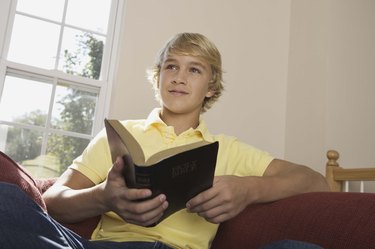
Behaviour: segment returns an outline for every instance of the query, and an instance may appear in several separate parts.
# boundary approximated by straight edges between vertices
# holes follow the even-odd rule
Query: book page
[[[152,165],[164,159],[180,153],[185,151],[200,147],[204,145],[210,144],[210,142],[204,141],[200,141],[198,142],[197,142],[185,145],[175,147],[164,150],[161,151],[149,157],[145,163],[144,166],[147,166]],[[137,165],[140,166],[142,165]]]
[[[131,156],[133,161],[136,165],[144,165],[145,163],[145,157],[142,148],[133,136],[119,120],[107,120],[108,122],[120,137],[122,141],[125,145]]]

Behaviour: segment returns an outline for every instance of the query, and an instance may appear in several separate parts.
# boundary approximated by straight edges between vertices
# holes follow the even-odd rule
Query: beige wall
[[[153,92],[145,76],[145,69],[151,65],[156,52],[170,36],[178,32],[186,31],[203,33],[216,43],[222,53],[225,72],[226,90],[221,100],[204,116],[214,133],[220,132],[236,136],[246,142],[268,151],[279,157],[309,165],[324,174],[325,151],[333,147],[341,152],[341,165],[350,165],[358,162],[361,166],[374,164],[375,132],[375,97],[375,0],[294,0],[286,1],[256,0],[252,1],[198,0],[182,1],[160,0],[128,0],[126,7],[122,36],[118,76],[112,96],[110,116],[114,118],[142,118],[157,104],[153,98]]]
[[[203,33],[216,43],[222,54],[225,73],[224,77],[226,90],[220,100],[204,117],[214,133],[224,133],[236,136],[244,141],[271,152],[280,157],[284,155],[286,95],[287,85],[287,69],[289,42],[290,1],[249,1],[201,0],[182,1],[162,0],[158,1],[140,0],[131,0],[127,2],[124,24],[120,68],[118,78],[113,95],[110,116],[117,118],[136,118],[145,117],[157,103],[154,101],[153,92],[145,77],[145,69],[152,64],[156,53],[168,38],[176,33],[186,31]]]
[[[327,135],[326,142],[327,146],[338,148],[342,155],[342,164],[350,165],[357,163],[362,166],[369,165],[375,166],[375,46],[375,1],[370,0],[352,1],[346,0],[342,2],[339,0],[334,0],[335,7],[331,7],[331,22],[330,37],[328,48],[330,58],[329,63],[329,74],[327,79],[330,83],[327,92],[327,118],[326,123]]]
[[[287,110],[287,117],[285,155],[289,159],[305,163],[324,171],[325,158],[318,157],[328,149],[336,149],[341,153],[340,164],[345,167],[355,165],[359,167],[375,166],[375,73],[375,1],[367,0],[345,0],[317,1],[301,0],[292,2],[291,31],[288,83]]]
[[[327,53],[327,48],[329,16],[329,1],[323,0],[301,0],[292,2],[291,11],[291,29],[288,70],[287,103],[285,139],[285,157],[289,160],[305,164],[311,166],[323,173],[325,169],[324,166],[326,162],[325,156],[326,146],[326,119],[327,97],[326,87],[329,83],[327,80],[327,63],[328,58]]]

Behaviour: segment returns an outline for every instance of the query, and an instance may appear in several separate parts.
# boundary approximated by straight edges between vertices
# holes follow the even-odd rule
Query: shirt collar
[[[149,129],[153,126],[162,125],[160,126],[168,127],[160,117],[160,114],[161,108],[154,108],[148,116],[145,122],[145,130]],[[201,116],[200,118],[198,127],[195,129],[190,128],[191,132],[198,132],[202,136],[204,140],[209,142],[213,142],[214,140],[213,136],[209,133],[207,126]],[[190,130],[186,131],[187,132]]]
[[[145,130],[149,129],[153,124],[162,124],[166,125],[162,120],[159,115],[161,110],[161,108],[156,108],[151,111],[151,112],[148,116],[145,122]]]

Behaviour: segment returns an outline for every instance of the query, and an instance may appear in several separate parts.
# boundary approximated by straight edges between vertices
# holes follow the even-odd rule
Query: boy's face
[[[212,72],[210,64],[202,58],[194,56],[185,55],[169,54],[162,63],[161,66],[160,75],[158,85],[162,102],[163,108],[165,108],[169,111],[178,114],[195,113],[199,115],[200,114],[203,102],[206,97],[212,97],[215,93],[209,90],[209,83],[212,78]]]

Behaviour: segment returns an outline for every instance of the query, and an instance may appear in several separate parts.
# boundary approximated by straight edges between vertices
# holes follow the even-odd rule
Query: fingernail
[[[164,210],[169,206],[168,202],[164,202],[163,205],[162,205]]]
[[[161,201],[159,202],[164,202],[166,200],[166,196],[164,195],[160,195],[159,200]]]

